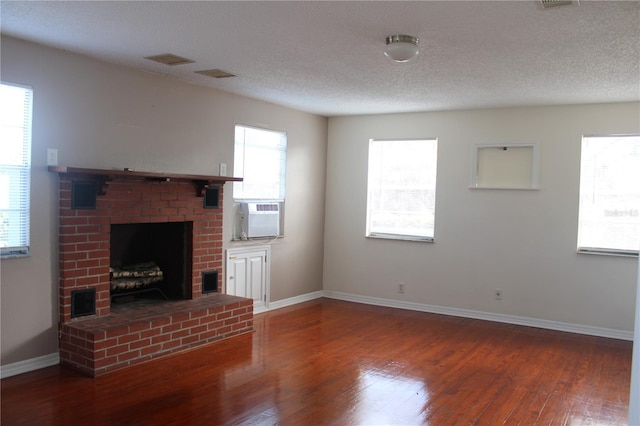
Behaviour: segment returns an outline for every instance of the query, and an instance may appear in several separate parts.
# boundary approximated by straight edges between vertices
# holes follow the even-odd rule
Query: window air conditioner
[[[240,208],[240,214],[242,227],[242,231],[246,233],[247,238],[264,237],[274,237],[279,235],[279,226],[280,222],[279,211],[279,203],[275,202],[267,203],[241,203]]]

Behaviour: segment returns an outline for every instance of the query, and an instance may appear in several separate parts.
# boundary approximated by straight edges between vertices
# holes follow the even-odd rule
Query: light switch
[[[58,149],[48,148],[47,151],[47,161],[46,159],[47,166],[57,166],[58,164]]]

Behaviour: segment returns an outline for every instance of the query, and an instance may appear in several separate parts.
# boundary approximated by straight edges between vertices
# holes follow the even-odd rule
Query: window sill
[[[373,234],[364,236],[367,238],[375,239],[406,241],[426,243],[434,243],[434,238],[430,237],[410,236],[390,234]]]
[[[5,253],[1,253],[0,255],[0,259],[4,260],[6,259],[23,258],[30,257],[30,251],[28,250],[26,251],[18,251],[12,252],[10,251]]]
[[[638,258],[639,256],[638,252],[636,251],[610,250],[600,249],[601,250],[595,249],[578,249],[576,253],[581,254],[593,255],[610,256],[621,257],[634,258]]]
[[[476,190],[503,190],[526,191],[535,191],[540,190],[540,186],[520,187],[501,187],[481,186],[469,186],[469,189]]]
[[[230,241],[234,243],[270,243],[284,238],[284,235],[277,235],[279,236],[263,237],[254,237],[242,239],[243,238],[233,237]]]

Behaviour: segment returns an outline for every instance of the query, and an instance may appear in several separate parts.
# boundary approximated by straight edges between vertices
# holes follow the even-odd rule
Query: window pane
[[[284,200],[285,192],[286,146],[286,134],[278,132],[242,126],[236,126],[234,158],[234,177],[243,177],[243,182],[234,182],[234,199],[255,199]]]
[[[1,151],[3,157],[1,161],[3,165],[14,165],[19,166],[24,165],[25,159],[25,148],[23,142],[23,129],[16,127],[2,127],[0,131]]]
[[[599,251],[625,251],[638,252],[640,245],[640,136],[612,136],[608,137],[584,137],[582,141],[580,185],[578,248]]]
[[[29,239],[30,199],[30,166],[31,132],[32,91],[28,88],[1,83],[0,88],[0,252],[3,257],[14,255],[23,255],[28,253]]]
[[[437,140],[428,140],[383,141],[377,140],[370,141],[369,160],[367,236],[374,236],[383,234],[413,237],[434,238],[436,173],[437,169]]]
[[[30,104],[31,90],[22,87],[5,84],[0,84],[0,98],[2,98],[2,102],[0,102],[0,122],[3,127],[23,127],[26,125],[25,115],[29,112],[27,109],[20,107],[26,104]]]

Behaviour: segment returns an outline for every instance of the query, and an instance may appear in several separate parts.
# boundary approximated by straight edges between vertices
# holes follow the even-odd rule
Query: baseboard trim
[[[328,291],[324,291],[324,297],[341,300],[373,305],[411,310],[469,318],[545,329],[624,340],[633,341],[633,332],[620,330],[553,321],[510,315],[463,309],[424,304],[364,296],[347,293]]]
[[[5,365],[0,366],[0,379],[2,379],[28,372],[60,364],[59,353],[53,353],[51,354],[42,356]]]
[[[254,310],[254,314],[257,314],[274,310],[279,309],[290,306],[300,303],[320,298],[324,296],[324,291],[317,291],[315,292],[309,293],[273,302],[270,302],[268,308],[264,308],[256,310]]]

